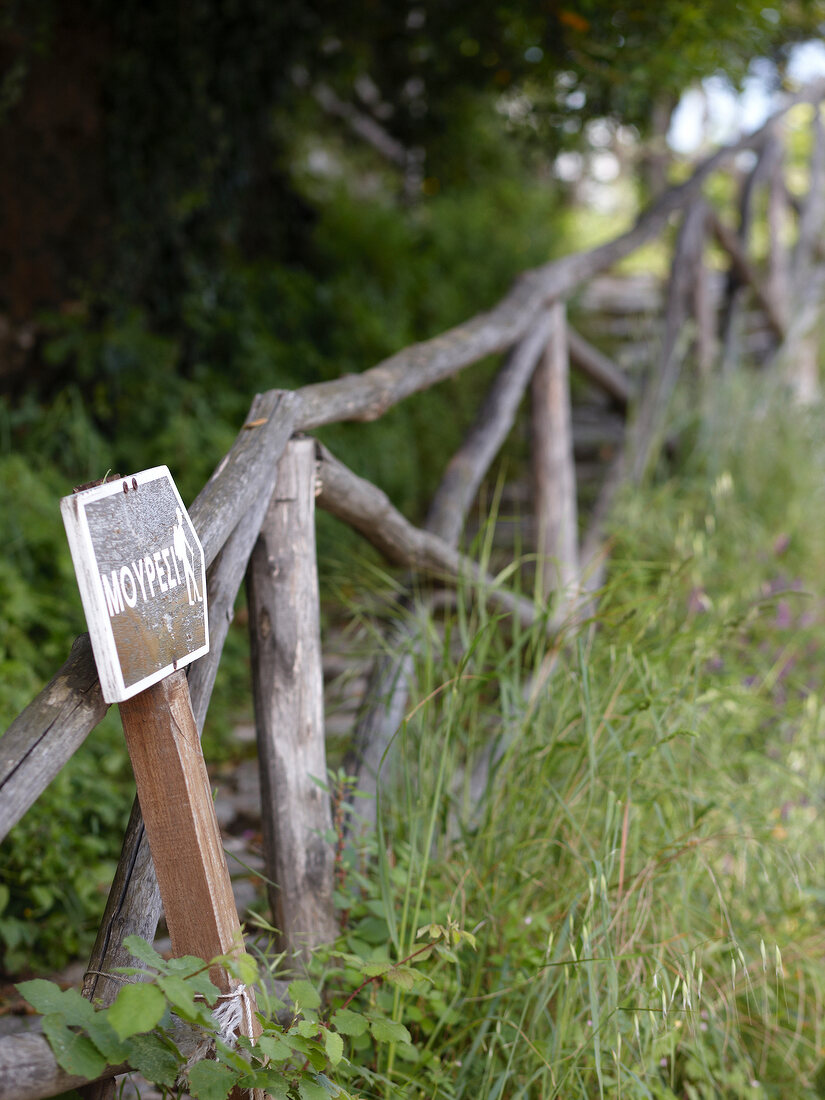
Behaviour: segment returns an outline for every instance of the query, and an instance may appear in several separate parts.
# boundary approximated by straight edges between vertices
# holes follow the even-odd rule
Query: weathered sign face
[[[205,563],[202,548],[167,466],[160,466],[62,498],[61,507],[105,701],[122,702],[208,652]]]

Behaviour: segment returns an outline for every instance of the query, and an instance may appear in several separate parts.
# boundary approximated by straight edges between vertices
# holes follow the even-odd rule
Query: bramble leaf
[[[149,1081],[171,1088],[174,1086],[181,1066],[180,1060],[166,1042],[158,1035],[136,1035],[126,1040],[126,1045],[128,1052],[128,1062]]]
[[[292,1052],[292,1048],[280,1035],[274,1034],[262,1035],[258,1038],[256,1046],[273,1062],[282,1062],[288,1060],[291,1056]]]
[[[58,1064],[69,1073],[91,1079],[99,1077],[107,1062],[88,1037],[80,1035],[70,1030],[62,1016],[56,1013],[44,1016],[42,1023],[44,1033],[54,1053]]]
[[[301,1079],[298,1084],[298,1089],[301,1100],[330,1100],[332,1094],[328,1091],[324,1085],[307,1079]]]
[[[79,991],[75,989],[61,990],[57,984],[43,979],[36,979],[20,983],[15,987],[40,1015],[59,1014],[63,1016],[68,1024],[83,1026],[94,1016],[95,1011],[90,1001],[82,997]]]
[[[411,1043],[411,1037],[407,1028],[402,1024],[384,1017],[371,1017],[370,1022],[370,1029],[373,1036],[379,1042],[400,1042]]]
[[[364,1016],[347,1009],[342,1009],[334,1013],[330,1022],[341,1034],[356,1037],[364,1034],[367,1030],[368,1026],[368,1022]]]
[[[301,1008],[316,1009],[320,1007],[321,999],[319,994],[312,984],[302,978],[291,982],[288,987],[289,996],[296,1005]]]
[[[155,985],[144,983],[127,985],[122,988],[107,1014],[110,1023],[120,1038],[124,1039],[136,1034],[149,1032],[159,1023],[166,1009],[166,1001],[161,991]]]
[[[343,1056],[343,1039],[340,1034],[329,1030],[324,1030],[324,1044],[327,1056],[331,1064],[336,1067]]]
[[[140,936],[130,935],[124,939],[124,945],[135,958],[148,965],[162,972],[167,969],[168,963],[153,947]]]
[[[225,1100],[233,1086],[239,1078],[240,1074],[217,1062],[207,1059],[198,1062],[188,1070],[189,1092],[199,1100]]]
[[[385,977],[388,982],[406,991],[411,990],[417,978],[420,977],[415,970],[408,966],[404,965],[390,967],[386,972]]]

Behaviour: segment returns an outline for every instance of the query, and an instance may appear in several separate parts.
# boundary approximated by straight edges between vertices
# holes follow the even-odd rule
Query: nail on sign
[[[61,508],[105,701],[112,703],[126,700],[209,651],[204,557],[202,548],[167,466],[161,466],[82,491],[61,500]]]

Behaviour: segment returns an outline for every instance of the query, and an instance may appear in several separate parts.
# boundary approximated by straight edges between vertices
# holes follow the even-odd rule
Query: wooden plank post
[[[190,954],[206,958],[243,951],[242,934],[221,839],[185,672],[179,671],[119,705],[123,729],[135,776],[139,798],[157,876],[174,956]],[[213,968],[212,979],[223,992],[230,992],[230,982],[223,968]]]
[[[206,958],[243,952],[243,941],[184,667],[209,651],[204,551],[167,468],[160,467],[108,484],[96,485],[63,500],[61,506],[105,701],[118,703],[174,954]],[[238,1028],[252,1039],[258,1031],[253,994],[234,982],[223,966],[215,965],[210,975],[222,994],[237,997]]]
[[[569,595],[579,576],[576,485],[572,431],[568,353],[566,329],[566,310],[563,302],[557,301],[550,306],[552,327],[545,353],[536,368],[532,379],[531,398],[534,499],[538,561],[545,597],[555,591]]]
[[[306,953],[311,947],[334,940],[338,930],[333,907],[334,846],[328,840],[333,821],[329,793],[318,785],[326,780],[319,598],[315,537],[315,442],[309,438],[291,440],[279,462],[277,485],[251,558],[247,576],[254,698],[261,774],[264,847],[273,917],[283,950]]]

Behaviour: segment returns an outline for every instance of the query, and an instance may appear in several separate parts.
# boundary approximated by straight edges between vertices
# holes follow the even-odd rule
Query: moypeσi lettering
[[[111,618],[124,612],[126,607],[133,608],[141,601],[145,603],[159,595],[177,587],[182,583],[178,562],[178,546],[173,545],[154,552],[113,570],[109,573],[99,573],[108,613]],[[194,592],[190,591],[189,578],[187,574],[187,589],[190,604],[203,599],[199,591],[193,584]],[[193,573],[193,564],[186,558],[183,562],[186,574]]]

